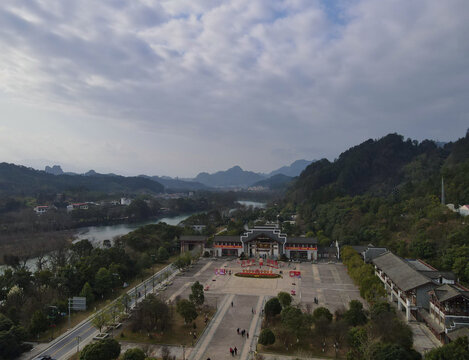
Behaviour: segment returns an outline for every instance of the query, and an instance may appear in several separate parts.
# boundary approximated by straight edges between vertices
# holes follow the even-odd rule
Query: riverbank
[[[103,240],[111,240],[115,237],[125,235],[134,230],[142,226],[164,222],[170,225],[176,225],[194,213],[188,214],[180,214],[173,216],[169,216],[137,222],[129,222],[113,225],[91,226],[61,231],[4,235],[0,236],[0,275],[4,271],[6,264],[4,255],[11,256],[17,256],[21,265],[25,265],[32,270],[36,268],[36,263],[39,258],[45,258],[52,252],[56,250],[62,249],[70,243],[79,241],[87,238],[94,246],[102,246]]]

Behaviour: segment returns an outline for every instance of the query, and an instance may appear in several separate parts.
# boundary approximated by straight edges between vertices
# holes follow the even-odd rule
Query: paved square
[[[285,264],[279,269],[273,269],[274,272],[282,272],[282,278],[274,279],[258,279],[237,277],[233,274],[242,270],[238,260],[216,259],[202,259],[187,272],[175,278],[172,285],[164,292],[164,296],[174,302],[178,297],[187,298],[191,291],[190,286],[196,281],[202,283],[204,287],[208,289],[205,293],[207,303],[217,307],[217,311],[213,319],[196,345],[190,352],[188,359],[213,359],[222,360],[232,358],[228,348],[237,346],[238,352],[238,358],[246,359],[257,340],[255,336],[259,330],[261,322],[261,311],[265,303],[269,298],[277,295],[281,291],[291,292],[296,291],[293,303],[312,310],[319,306],[325,306],[333,312],[339,308],[347,306],[350,300],[355,299],[359,300],[366,304],[360,297],[359,292],[347,274],[345,267],[341,264],[325,264],[297,263]],[[221,269],[231,270],[232,275],[215,275],[215,269]],[[250,338],[242,337],[235,332],[238,327],[250,333]],[[301,278],[293,278],[288,274],[292,270],[301,271]],[[319,304],[314,304],[314,297],[318,298]],[[263,270],[270,268],[264,266]]]

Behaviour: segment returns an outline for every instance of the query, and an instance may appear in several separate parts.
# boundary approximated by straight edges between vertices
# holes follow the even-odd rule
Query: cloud
[[[466,63],[469,55],[469,44],[465,39],[469,26],[465,15],[469,10],[469,3],[463,0],[445,1],[338,0],[334,1],[272,0],[231,0],[222,2],[211,0],[152,0],[118,1],[4,0],[0,13],[0,97],[51,111],[53,119],[43,119],[43,127],[53,126],[60,120],[62,138],[79,136],[87,144],[93,138],[103,146],[92,147],[100,156],[89,157],[90,167],[118,172],[148,172],[152,170],[187,176],[202,170],[213,171],[236,163],[253,170],[268,171],[298,157],[310,158],[335,157],[348,147],[368,138],[398,132],[420,139],[427,137],[449,140],[461,135],[467,126],[469,70]],[[35,119],[32,111],[18,115],[16,126],[27,128]],[[133,154],[158,154],[140,161],[132,161],[133,156],[123,156],[127,152]],[[2,156],[13,158],[15,148],[13,144]],[[86,131],[77,131],[80,122],[86,123]],[[26,145],[21,153],[35,152]],[[70,156],[80,157],[75,148]]]

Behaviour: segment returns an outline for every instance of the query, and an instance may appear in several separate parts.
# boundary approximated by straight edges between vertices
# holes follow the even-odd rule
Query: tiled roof
[[[206,236],[194,235],[184,235],[180,236],[180,238],[181,241],[190,242],[201,242],[201,241],[205,242],[207,238]]]
[[[215,242],[241,242],[240,237],[241,236],[233,236],[221,235],[217,235],[219,236],[215,236],[214,239]]]
[[[287,237],[286,245],[287,244],[315,244],[315,246],[318,242],[318,240],[314,238],[310,237]]]
[[[443,285],[438,287],[434,289],[435,294],[437,298],[440,303],[451,299],[458,296],[462,296],[467,298],[468,300],[469,298],[469,291],[464,291],[450,284],[445,284]]]
[[[406,291],[413,289],[432,282],[432,280],[420,273],[403,259],[390,252],[387,252],[373,259],[372,262],[388,276],[401,290]]]

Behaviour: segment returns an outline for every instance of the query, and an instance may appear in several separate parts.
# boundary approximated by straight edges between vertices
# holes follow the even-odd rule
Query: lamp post
[[[76,338],[77,342],[77,352],[79,352],[80,337],[81,336],[77,336]]]

